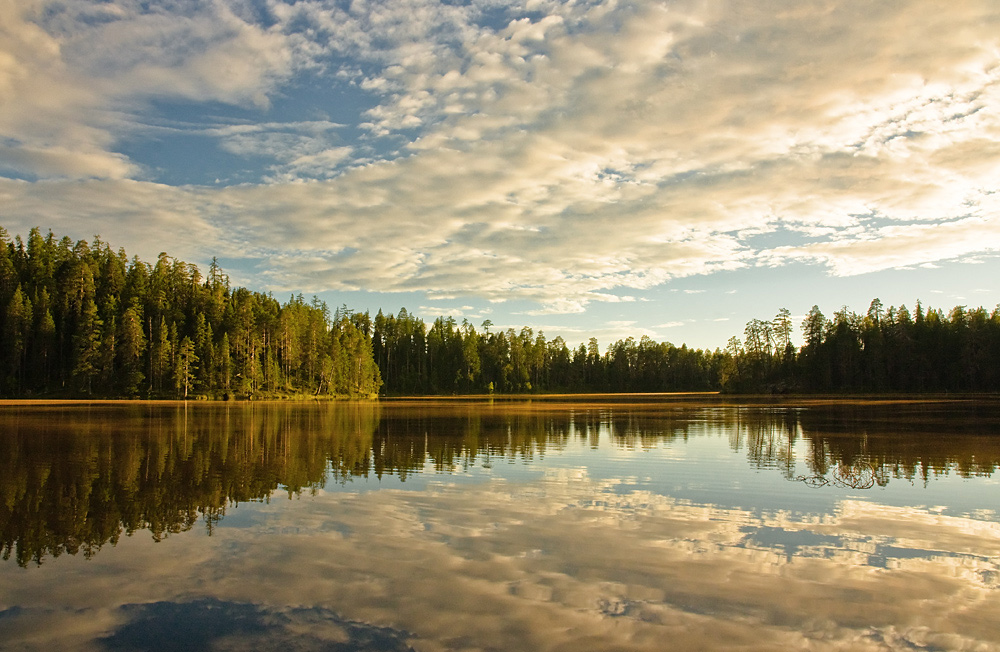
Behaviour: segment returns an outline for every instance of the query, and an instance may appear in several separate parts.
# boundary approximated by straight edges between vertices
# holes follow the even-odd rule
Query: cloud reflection
[[[409,652],[413,649],[405,643],[405,633],[342,620],[337,615],[318,608],[290,608],[278,611],[269,611],[255,605],[221,601],[214,599],[202,599],[189,602],[158,602],[146,604],[124,605],[119,609],[128,617],[128,622],[100,642],[106,650],[154,651],[173,650],[183,651],[220,649],[318,649],[340,652],[368,650]]]
[[[776,450],[761,433],[788,433],[784,420],[766,429],[767,419],[721,409],[672,420],[636,409],[629,422],[615,405],[596,406],[563,430],[552,429],[553,407],[516,405],[471,421],[464,407],[398,409],[389,402],[376,420],[362,414],[346,420],[361,440],[333,438],[327,429],[346,427],[333,413],[282,409],[273,414],[259,408],[220,413],[249,432],[246,439],[215,440],[192,428],[154,450],[185,447],[203,461],[227,447],[240,455],[269,461],[233,477],[293,471],[304,484],[315,467],[297,446],[323,451],[336,444],[348,459],[364,460],[368,450],[378,450],[389,471],[409,468],[406,455],[439,469],[420,487],[361,492],[317,484],[302,493],[268,491],[269,502],[241,502],[213,526],[155,540],[148,536],[125,536],[90,559],[65,555],[32,569],[0,565],[0,644],[16,649],[164,649],[190,631],[189,643],[226,649],[280,646],[314,649],[511,650],[662,650],[667,640],[674,649],[992,649],[1000,639],[1000,526],[995,513],[955,514],[936,506],[883,504],[877,492],[834,499],[831,509],[804,509],[787,493],[788,506],[767,507],[762,495],[747,491],[745,507],[679,497],[640,480],[645,468],[634,455],[598,472],[571,455],[598,441],[648,456],[676,457],[670,442],[717,474],[736,473],[747,463],[712,426],[713,413],[737,433],[735,450],[773,477],[762,451]],[[835,459],[851,450],[850,439],[827,414],[816,421],[800,420],[792,433],[809,433],[814,447]],[[501,464],[469,481],[456,471],[457,452],[473,449],[527,464],[535,474],[517,473],[523,464]],[[271,425],[308,427],[297,441]],[[463,434],[442,432],[457,411]],[[158,643],[148,637],[163,626],[172,632]],[[118,419],[126,430],[151,420]],[[101,440],[98,427],[76,442]],[[812,493],[797,482],[785,482],[789,489]],[[867,454],[889,454],[874,442]],[[934,422],[924,405],[921,423]]]
[[[96,610],[125,620],[112,625],[104,640],[121,640],[158,607],[121,607],[142,602],[181,602],[196,594],[257,614],[290,613],[310,605],[350,621],[410,632],[414,649],[614,649],[659,650],[667,639],[680,649],[729,646],[772,649],[813,645],[857,649],[916,646],[971,650],[1000,641],[1000,602],[996,598],[1000,545],[1000,525],[916,507],[896,508],[860,500],[843,500],[831,514],[764,513],[689,502],[645,491],[615,492],[615,480],[597,480],[576,468],[551,470],[540,480],[524,483],[498,479],[471,486],[437,484],[422,492],[391,490],[361,494],[326,493],[259,506],[262,529],[219,527],[211,538],[193,535],[176,544],[177,556],[161,554],[146,540],[129,540],[130,571],[95,593],[97,570],[75,565],[72,591],[66,592],[33,573],[3,597],[43,605],[75,605],[76,612],[61,611],[62,620],[90,620]],[[258,634],[253,629],[232,634],[248,641]],[[0,619],[16,623],[32,610]],[[64,622],[65,636],[77,635],[76,627]],[[301,638],[302,649],[325,649]]]

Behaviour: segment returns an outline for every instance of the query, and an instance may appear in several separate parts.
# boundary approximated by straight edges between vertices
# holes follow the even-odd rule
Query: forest
[[[3,308],[0,341],[0,395],[15,397],[75,396],[79,397],[208,398],[241,398],[291,396],[376,396],[382,383],[372,357],[370,335],[362,329],[363,316],[340,310],[331,313],[323,303],[296,296],[282,305],[270,295],[233,286],[214,260],[204,279],[197,267],[161,254],[152,265],[113,249],[99,238],[76,242],[32,229],[25,242],[0,228],[0,304]]]
[[[559,336],[550,340],[530,327],[495,329],[489,319],[479,326],[442,316],[429,325],[404,309],[395,314],[356,312],[344,306],[331,312],[323,302],[294,295],[282,304],[271,295],[233,286],[214,259],[205,278],[197,266],[160,254],[154,264],[132,257],[96,237],[88,243],[32,229],[25,240],[0,229],[0,397],[254,398],[538,393],[718,391],[740,393],[836,392],[994,392],[1000,390],[1000,309],[955,307],[949,310],[884,306],[875,298],[864,315],[841,308],[828,318],[814,305],[800,325],[804,345],[793,346],[794,323],[787,308],[768,319],[754,319],[723,348],[703,351],[643,337],[616,341],[603,351],[595,338],[573,348]]]

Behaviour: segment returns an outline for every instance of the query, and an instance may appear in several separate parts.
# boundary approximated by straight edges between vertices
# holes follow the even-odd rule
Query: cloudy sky
[[[299,291],[362,310],[408,310],[429,319],[444,313],[501,327],[528,325],[576,343],[596,335],[604,345],[628,334],[702,347],[722,346],[752,318],[770,318],[783,306],[799,317],[816,303],[829,315],[843,304],[862,313],[875,296],[887,305],[994,306],[1000,301],[1000,12],[995,1],[795,1],[397,0],[111,0],[0,0],[0,223],[13,235],[35,226],[77,239],[96,235],[150,261],[161,251],[204,267],[216,255],[235,283],[284,297]]]

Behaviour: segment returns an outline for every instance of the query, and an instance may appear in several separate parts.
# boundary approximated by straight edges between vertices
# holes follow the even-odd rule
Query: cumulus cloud
[[[928,2],[873,6],[867,2],[723,3],[518,3],[356,2],[346,6],[308,0],[289,5],[272,1],[255,5],[264,19],[242,4],[176,5],[144,13],[126,3],[102,8],[67,2],[59,12],[43,12],[44,3],[6,3],[0,45],[0,88],[9,100],[0,106],[5,168],[48,177],[137,178],[137,167],[114,149],[120,121],[130,121],[153,95],[265,106],[295,72],[318,71],[346,80],[375,103],[358,117],[359,141],[345,142],[331,129],[256,127],[216,133],[225,151],[273,160],[259,185],[213,189],[135,184],[124,191],[146,196],[147,222],[169,224],[182,207],[213,236],[210,247],[245,252],[247,273],[274,289],[404,291],[538,302],[533,314],[582,311],[592,302],[628,300],[628,294],[679,278],[755,266],[810,261],[842,276],[998,252],[997,180],[1000,169],[1000,14],[989,0],[967,2],[944,13]],[[40,199],[65,192],[80,201],[73,207],[95,217],[112,202],[102,196],[123,186],[49,181],[45,185],[8,187],[7,226],[54,225],[69,219]],[[124,203],[105,217],[108,237],[133,214]],[[377,142],[397,143],[377,156],[359,152]]]
[[[155,260],[160,251],[187,261],[210,261],[212,257],[243,256],[238,232],[223,234],[216,222],[206,216],[202,195],[192,190],[129,180],[95,180],[30,182],[0,179],[0,204],[18,207],[15,219],[4,216],[4,226],[12,233],[26,234],[33,226],[51,229],[56,235],[88,240],[98,234],[107,242],[147,261]],[[252,279],[227,269],[235,283],[246,283]]]
[[[7,149],[3,158],[5,171],[38,177],[121,178],[138,175],[140,169],[114,150],[116,142],[155,98],[192,101],[217,101],[237,104],[268,105],[270,93],[299,66],[306,65],[308,57],[292,38],[241,18],[224,3],[168,2],[144,8],[129,1],[96,5],[78,0],[56,3],[43,0],[7,1],[0,3],[0,119],[0,136]]]

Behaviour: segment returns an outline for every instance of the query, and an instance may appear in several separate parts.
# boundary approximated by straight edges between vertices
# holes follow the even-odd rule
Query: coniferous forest
[[[732,392],[994,392],[1000,390],[1000,309],[955,307],[946,312],[916,304],[912,313],[904,306],[886,308],[875,298],[864,315],[841,308],[828,319],[815,305],[799,326],[784,308],[772,319],[751,319],[740,337],[731,338],[724,349],[701,350],[643,338],[619,340],[603,351],[595,338],[572,349],[560,336],[551,340],[530,328],[494,330],[489,320],[479,326],[441,316],[430,326],[404,309],[395,315],[355,312],[343,307],[331,312],[323,302],[295,295],[283,304],[268,294],[233,286],[214,260],[205,278],[197,267],[162,254],[151,264],[97,239],[77,242],[32,228],[25,241],[0,229],[0,397],[244,398],[478,393],[727,391]],[[791,339],[799,327],[805,344],[797,349]]]
[[[232,286],[214,261],[204,279],[197,267],[161,254],[152,265],[127,255],[96,238],[90,243],[30,232],[25,243],[18,237],[13,240],[0,228],[0,306],[4,306],[0,336],[0,392],[6,396],[29,397],[66,396],[180,398],[199,396],[226,398],[301,395],[376,395],[381,384],[372,358],[370,333],[364,331],[364,317],[340,310],[331,315],[324,304],[295,296],[283,305],[269,295]]]

